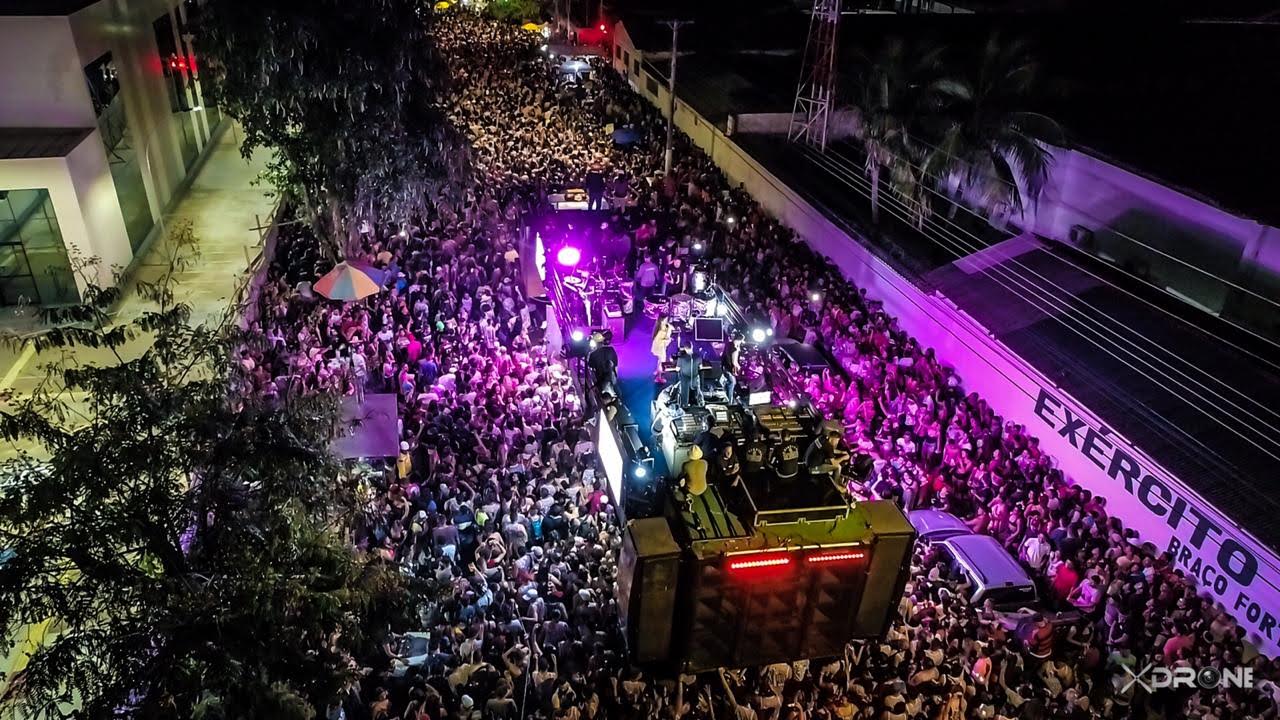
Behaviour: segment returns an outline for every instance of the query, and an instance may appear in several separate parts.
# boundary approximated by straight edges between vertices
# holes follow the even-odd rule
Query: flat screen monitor
[[[748,400],[748,405],[752,406],[769,404],[772,399],[772,394],[771,390],[764,390],[749,393]]]
[[[625,468],[623,459],[614,430],[605,413],[601,411],[598,418],[599,437],[598,442],[598,455],[603,466],[611,494],[611,499],[616,507],[621,507],[624,473]]]
[[[700,318],[695,320],[694,335],[695,340],[703,342],[724,342],[725,338],[725,331],[723,319],[716,317]]]

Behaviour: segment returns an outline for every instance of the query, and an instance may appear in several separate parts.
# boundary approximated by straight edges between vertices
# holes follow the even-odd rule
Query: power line
[[[1280,308],[1280,302],[1264,296],[1196,265],[1137,239],[1109,225],[1102,219],[1084,209],[1061,200],[1056,200],[1059,206],[1078,212],[1088,218],[1101,224],[1102,228],[1130,242],[1247,294]],[[971,167],[972,163],[917,136],[913,136],[913,141]],[[1016,192],[1021,192],[1016,183],[983,173],[985,179],[995,181],[1011,188]],[[919,170],[922,176],[930,177],[941,184],[941,179],[927,172],[913,163],[906,161],[915,170]],[[1013,132],[1030,141],[1040,143],[1037,139],[1014,129]],[[1127,275],[1140,279],[1141,278],[1120,268]],[[977,214],[969,208],[960,204],[966,211]]]
[[[986,269],[981,270],[982,273],[1013,294],[1020,297],[1030,305],[1097,347],[1134,371],[1157,385],[1162,385],[1157,380],[1109,350],[1097,341],[1093,335],[1082,332],[1076,326],[1051,312],[1046,311],[1044,307],[1029,299],[1024,295],[1029,292],[1042,301],[1048,302],[1055,310],[1061,312],[1063,308],[1052,305],[1053,301],[1050,295],[1048,301],[1044,295],[1039,295],[1033,281],[1020,276],[1016,272],[1009,269],[993,266],[990,271]],[[1274,458],[1280,459],[1278,455],[1222,420],[1204,409],[1193,405],[1192,407],[1207,416],[1225,429]],[[1206,400],[1190,387],[1179,382],[1170,376],[1163,373],[1148,361],[1129,349],[1118,347],[1116,349],[1120,350],[1144,365],[1162,378],[1193,394],[1198,400]],[[869,190],[862,190],[854,186],[829,167],[819,164],[825,161],[848,172],[847,166],[838,165],[823,156],[819,156],[815,153],[816,164],[822,167],[848,187],[864,197],[869,197]],[[941,240],[926,235],[926,237],[958,257],[962,257],[971,253],[972,249],[967,252],[957,252],[954,248],[958,246],[964,249],[963,241],[956,237],[950,238],[956,245],[944,245]],[[892,193],[885,193],[886,204],[890,203],[902,208],[905,213],[910,213],[911,209],[900,200]],[[991,272],[998,269],[1003,273],[1004,278],[1018,284],[1021,290],[1016,290],[1003,282]],[[1224,400],[1224,398],[1194,379],[1182,374],[1192,384]],[[911,217],[894,212],[894,216],[906,222],[911,223]],[[1135,349],[1145,353],[1141,348],[1129,341],[1117,335],[1122,340]],[[1073,309],[1068,304],[1065,315],[1067,319],[1075,320],[1070,314]],[[1275,442],[1270,437],[1258,430],[1265,442]],[[1166,423],[1184,433],[1177,425],[1165,419]],[[1218,410],[1224,410],[1218,405],[1210,401],[1208,404]],[[1148,353],[1148,358],[1161,362],[1158,358]],[[1271,429],[1275,429],[1264,421],[1258,420]],[[1088,326],[1082,324],[1078,327],[1089,330]],[[1228,417],[1235,417],[1229,411],[1225,411]],[[1106,340],[1102,334],[1098,332],[1097,337]],[[1243,409],[1228,400],[1227,401],[1238,409]],[[865,180],[855,175],[851,176],[861,181]]]

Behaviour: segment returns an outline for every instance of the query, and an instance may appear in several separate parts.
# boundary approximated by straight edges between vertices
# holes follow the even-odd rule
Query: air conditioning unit
[[[1069,239],[1072,245],[1091,252],[1096,250],[1096,242],[1094,232],[1090,229],[1084,226],[1076,224],[1072,226],[1069,233]]]

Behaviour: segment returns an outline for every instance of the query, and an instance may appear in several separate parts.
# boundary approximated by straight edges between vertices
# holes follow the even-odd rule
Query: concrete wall
[[[1209,203],[1136,174],[1084,152],[1055,148],[1053,169],[1038,207],[1029,210],[1023,222],[1040,235],[1070,243],[1073,225],[1093,230],[1094,245],[1085,249],[1143,276],[1160,287],[1174,289],[1215,314],[1228,309],[1233,283],[1256,290],[1278,287],[1280,278],[1280,230],[1232,214]]]
[[[132,257],[123,218],[116,197],[99,135],[94,131],[64,158],[11,159],[0,161],[0,188],[25,189],[45,188],[49,192],[65,247],[71,260],[98,258],[97,277],[88,278],[103,287],[113,284],[113,270],[126,267]],[[76,273],[77,288],[84,291],[87,279]]]
[[[0,127],[96,127],[97,123],[82,68],[109,52],[117,69],[129,132],[128,144],[137,157],[152,219],[158,219],[182,188],[188,172],[181,145],[184,127],[193,140],[198,154],[207,149],[213,129],[204,111],[174,113],[170,102],[170,79],[164,73],[152,22],[165,16],[179,49],[194,66],[189,45],[177,34],[176,0],[102,0],[67,17],[0,17],[0,118]],[[110,283],[113,266],[128,267],[133,256],[100,134],[96,131],[62,161],[5,161],[0,164],[0,187],[19,188],[48,187],[70,252],[102,259],[99,283]],[[201,103],[195,84],[193,104]]]
[[[1102,420],[993,337],[983,326],[938,293],[925,293],[873,254],[865,245],[790,189],[728,138],[680,102],[675,120],[735,183],[741,183],[768,210],[836,264],[845,276],[883,304],[904,329],[956,369],[968,390],[980,393],[1000,414],[1025,424],[1073,481],[1107,498],[1110,511],[1140,533],[1142,540],[1173,552],[1177,565],[1200,580],[1203,591],[1232,611],[1255,643],[1271,656],[1280,651],[1280,559],[1123,437],[1107,428]]]
[[[69,20],[65,17],[0,17],[0,100],[0,127],[93,127],[95,123],[93,110],[83,73],[83,66],[71,34]]]

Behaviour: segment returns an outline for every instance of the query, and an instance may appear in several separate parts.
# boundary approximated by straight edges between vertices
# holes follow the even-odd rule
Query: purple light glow
[[[576,266],[581,261],[581,252],[578,248],[567,245],[558,250],[556,257],[558,263],[563,266],[570,267]]]

